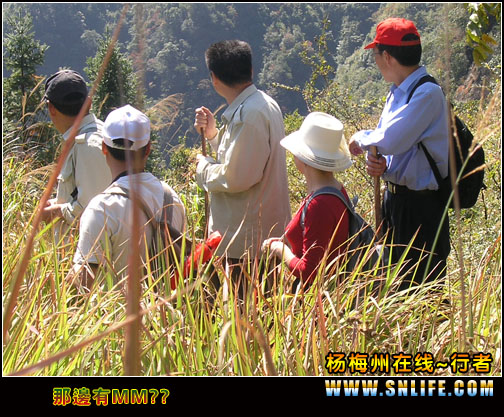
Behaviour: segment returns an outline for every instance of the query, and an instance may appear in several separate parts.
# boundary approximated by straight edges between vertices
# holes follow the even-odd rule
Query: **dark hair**
[[[422,51],[421,44],[417,45],[409,46],[394,46],[379,44],[376,45],[381,55],[385,50],[403,66],[414,66],[420,64],[421,55]],[[420,38],[413,34],[407,34],[400,40],[407,41],[417,40]]]
[[[210,46],[206,52],[205,56],[208,69],[221,81],[227,85],[232,86],[252,81],[252,51],[250,45],[246,42],[238,40],[228,40],[216,43]]]
[[[105,144],[106,147],[114,159],[124,162],[126,161],[129,153],[131,160],[135,160],[135,158],[143,159],[145,156],[148,144],[140,149],[135,151],[131,151],[126,149],[120,149],[111,147]],[[133,145],[132,141],[124,139],[113,139],[113,143],[124,148],[129,148]]]
[[[58,111],[63,114],[67,116],[77,116],[79,113],[86,100],[86,97],[79,93],[71,93],[65,96],[66,104],[59,104],[49,100]]]

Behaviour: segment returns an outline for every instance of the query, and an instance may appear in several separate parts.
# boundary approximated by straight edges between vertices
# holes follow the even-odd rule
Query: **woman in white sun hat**
[[[295,290],[298,279],[306,289],[313,281],[316,276],[318,267],[328,249],[328,263],[345,250],[349,232],[349,213],[341,199],[333,195],[322,192],[336,188],[348,199],[347,194],[342,183],[335,178],[334,173],[346,170],[352,164],[349,151],[343,133],[343,124],[333,116],[319,112],[309,113],[303,122],[301,128],[283,139],[280,144],[293,154],[296,167],[305,177],[308,196],[302,202],[299,209],[285,230],[284,238],[272,238],[265,240],[262,247],[263,251],[283,260],[289,269],[297,279],[293,289]]]

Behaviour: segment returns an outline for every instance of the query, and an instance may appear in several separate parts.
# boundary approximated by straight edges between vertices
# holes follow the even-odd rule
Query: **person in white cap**
[[[166,192],[170,193],[173,204],[170,222],[175,229],[182,231],[185,226],[185,209],[180,199],[172,189],[150,173],[143,171],[151,149],[150,134],[150,122],[147,116],[128,104],[110,113],[104,122],[104,137],[102,149],[113,178],[112,184],[101,193],[93,198],[82,214],[80,225],[80,235],[77,249],[74,258],[74,273],[79,270],[82,285],[89,288],[99,265],[106,265],[111,267],[113,275],[119,279],[127,269],[133,207],[131,192],[136,192],[141,203],[140,217],[142,226],[148,221],[148,213],[152,213],[159,222]],[[142,242],[152,242],[152,227],[145,227],[146,238],[142,237]],[[145,254],[145,247],[141,247],[141,254]]]
[[[303,201],[287,227],[283,238],[272,238],[265,240],[262,246],[263,251],[283,260],[297,280],[293,287],[294,290],[300,280],[306,289],[313,281],[326,252],[328,250],[328,263],[346,250],[346,242],[349,237],[349,213],[344,203],[337,196],[329,194],[318,194],[312,198],[315,192],[334,188],[342,192],[343,196],[349,198],[342,183],[334,177],[334,173],[343,171],[350,167],[352,163],[343,132],[343,124],[333,116],[320,112],[313,112],[306,117],[300,129],[286,137],[279,143],[293,154],[296,167],[305,176],[308,195]]]

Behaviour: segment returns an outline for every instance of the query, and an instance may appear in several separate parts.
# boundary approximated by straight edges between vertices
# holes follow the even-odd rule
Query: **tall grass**
[[[462,211],[460,229],[452,229],[452,247],[446,284],[442,286],[435,282],[420,286],[414,291],[398,291],[398,285],[408,265],[392,265],[380,272],[357,269],[343,277],[333,265],[321,265],[315,284],[305,292],[291,293],[292,277],[283,264],[275,270],[275,288],[270,294],[263,291],[264,274],[261,266],[270,261],[265,257],[248,266],[246,275],[252,285],[244,306],[237,302],[235,289],[219,258],[212,261],[223,285],[211,304],[207,295],[210,264],[199,266],[185,282],[179,282],[176,291],[166,291],[168,275],[145,274],[142,278],[140,301],[140,362],[137,372],[142,375],[327,375],[326,356],[329,352],[358,353],[431,353],[436,361],[448,361],[453,352],[490,353],[493,359],[490,375],[501,373],[501,173],[500,95],[497,89],[489,106],[479,113],[473,127],[478,142],[484,144],[487,157],[486,191],[474,208]],[[76,227],[58,242],[54,237],[57,224],[39,225],[34,238],[32,254],[20,287],[4,346],[3,370],[5,374],[48,375],[124,375],[131,366],[125,354],[126,329],[138,317],[128,315],[124,281],[115,285],[109,271],[101,271],[91,292],[81,294],[65,279],[71,268],[78,232]],[[3,156],[3,306],[10,299],[16,273],[27,240],[26,231],[32,230],[34,213],[50,173],[50,167],[33,170],[33,158],[14,154]],[[194,182],[194,165],[190,161],[184,173],[171,174],[167,179],[181,195],[187,208],[190,235],[198,242],[204,234],[204,196]],[[372,185],[365,173],[362,159],[341,179],[350,195],[359,195],[358,211],[372,223]],[[290,186],[294,210],[303,194],[303,184],[292,174]],[[462,309],[461,282],[466,284],[466,309]],[[197,150],[184,149],[186,160],[192,161]],[[464,280],[459,277],[459,258],[464,262]],[[452,375],[450,368],[436,370],[436,374]]]
[[[278,273],[277,290],[270,296],[264,296],[259,285],[259,275],[252,270],[250,277],[257,285],[249,295],[244,309],[236,302],[234,289],[223,270],[220,274],[228,289],[218,293],[214,303],[210,306],[205,296],[206,276],[203,268],[171,295],[155,293],[151,277],[146,277],[142,299],[141,373],[148,375],[325,375],[325,357],[328,352],[364,352],[368,353],[431,352],[437,360],[447,360],[452,352],[459,351],[460,327],[459,289],[454,286],[445,287],[450,304],[445,304],[432,284],[424,286],[415,294],[395,292],[399,270],[390,270],[390,276],[369,278],[365,271],[355,272],[336,285],[336,276],[324,280],[320,278],[307,293],[290,294],[286,290],[291,279],[284,269]],[[58,262],[59,252],[48,242],[53,228],[47,227],[37,237],[37,256],[32,259],[14,318],[4,350],[4,372],[8,374],[26,369],[31,375],[123,375],[124,331],[126,324],[126,300],[120,285],[108,290],[106,284],[95,286],[90,294],[77,294],[64,279],[71,261]],[[492,353],[495,359],[500,340],[500,298],[494,295],[500,291],[500,241],[496,241],[482,256],[476,268],[470,291],[473,329],[470,337],[471,351]],[[381,290],[378,294],[366,292],[371,282]],[[494,364],[492,374],[499,373],[499,364]],[[3,256],[8,260],[15,255],[10,252]],[[386,285],[380,285],[382,279],[387,279]],[[8,278],[8,268],[3,275]],[[103,275],[98,280],[107,281]]]
[[[283,265],[277,270],[275,291],[264,295],[259,265],[253,264],[247,272],[253,287],[243,308],[237,303],[234,288],[218,259],[213,262],[224,285],[210,304],[206,295],[209,265],[201,266],[173,292],[160,292],[162,278],[147,273],[142,282],[141,306],[140,373],[144,375],[326,375],[326,355],[330,352],[391,353],[408,352],[412,354],[429,351],[437,361],[448,361],[452,353],[462,351],[461,334],[467,334],[466,351],[492,353],[491,375],[500,374],[501,310],[501,279],[500,180],[494,176],[489,178],[483,210],[483,200],[473,209],[462,212],[465,219],[461,235],[452,236],[463,243],[468,298],[467,327],[462,329],[460,287],[455,252],[451,256],[447,285],[440,287],[435,283],[421,286],[415,293],[396,290],[403,271],[400,267],[389,267],[383,274],[358,269],[341,280],[321,267],[315,284],[305,293],[290,293],[292,278]],[[125,329],[132,319],[126,315],[126,298],[123,285],[110,286],[108,272],[104,271],[98,277],[99,283],[87,294],[79,294],[65,279],[71,265],[77,231],[70,233],[68,243],[54,241],[55,224],[39,227],[35,238],[34,249],[19,294],[8,336],[4,343],[4,373],[38,375],[124,375]],[[6,158],[4,162],[3,302],[10,298],[13,276],[29,230],[41,187],[48,175],[44,170],[30,171],[30,160]],[[203,228],[203,197],[188,174],[186,183],[177,185],[187,207],[190,228],[198,240]],[[485,143],[490,166],[500,163],[500,144],[494,131]],[[361,189],[359,181],[345,178],[350,195]],[[360,202],[359,209],[366,217],[372,213],[371,205],[366,209]],[[451,375],[451,370],[437,370],[436,374]]]

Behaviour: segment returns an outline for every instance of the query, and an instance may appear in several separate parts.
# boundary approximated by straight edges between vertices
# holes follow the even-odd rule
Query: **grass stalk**
[[[462,337],[461,318],[467,316],[466,350],[491,354],[494,360],[490,374],[499,375],[501,366],[499,352],[501,341],[501,237],[499,216],[501,212],[499,167],[500,151],[499,130],[489,125],[485,136],[489,157],[488,188],[483,211],[480,201],[475,209],[461,212],[455,252],[450,257],[446,285],[440,288],[436,282],[402,291],[396,289],[407,270],[416,268],[402,260],[379,271],[368,271],[362,266],[341,278],[334,264],[322,264],[315,284],[307,291],[291,292],[292,275],[283,264],[275,270],[275,290],[265,294],[262,286],[264,277],[255,264],[247,271],[254,290],[244,308],[238,308],[235,301],[235,290],[217,259],[192,271],[187,281],[179,281],[174,292],[169,289],[170,273],[164,270],[159,274],[149,270],[141,276],[143,286],[139,299],[142,308],[136,316],[126,312],[127,298],[118,285],[113,285],[114,271],[101,271],[90,293],[85,295],[78,294],[64,279],[71,268],[76,239],[67,239],[67,243],[54,240],[55,224],[35,228],[34,210],[40,200],[39,193],[33,192],[33,181],[22,180],[46,174],[30,172],[30,159],[4,159],[4,201],[3,272],[4,306],[10,298],[26,240],[24,231],[34,229],[33,250],[20,286],[4,346],[3,372],[7,375],[103,375],[112,376],[125,374],[124,352],[127,326],[133,321],[141,322],[138,353],[142,375],[327,375],[324,360],[328,352],[399,353],[431,352],[436,360],[446,361],[454,351],[459,351]],[[202,236],[202,196],[189,179],[187,184],[180,185],[187,205],[193,236]],[[212,264],[224,286],[217,292],[213,303],[209,306],[206,296],[208,274]],[[466,290],[466,313],[462,311],[460,268],[458,254],[464,250],[464,278]],[[348,190],[362,186],[347,179]],[[450,370],[439,371],[439,375],[451,375]],[[485,209],[489,218],[497,220],[485,221]]]

